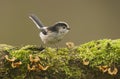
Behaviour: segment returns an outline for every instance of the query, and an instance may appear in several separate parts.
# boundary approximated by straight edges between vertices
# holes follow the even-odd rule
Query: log
[[[20,47],[16,47],[9,45],[4,44],[0,44],[0,79],[119,79],[120,77],[120,39],[113,40],[109,39],[103,39],[101,40],[94,40],[87,43],[76,46],[72,42],[68,42],[66,43],[66,47],[62,48],[41,47],[33,45],[28,45]]]

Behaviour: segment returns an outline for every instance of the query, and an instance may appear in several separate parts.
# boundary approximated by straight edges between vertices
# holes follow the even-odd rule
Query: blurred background
[[[0,44],[4,44],[3,43],[12,45],[17,46],[32,44],[33,45],[39,45],[41,44],[41,40],[39,36],[39,30],[35,25],[28,17],[29,14],[33,13],[37,15],[40,18],[44,25],[49,26],[54,24],[55,22],[60,21],[64,21],[68,23],[71,28],[70,32],[69,32],[59,44],[61,46],[65,46],[65,42],[70,41],[74,42],[77,45],[82,44],[89,41],[94,40],[109,38],[110,39],[119,39],[120,37],[120,0],[0,0]]]

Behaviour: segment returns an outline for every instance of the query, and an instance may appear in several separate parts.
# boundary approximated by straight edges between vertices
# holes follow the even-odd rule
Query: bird
[[[34,14],[30,14],[29,17],[34,23],[40,31],[39,35],[41,39],[44,44],[55,44],[62,40],[65,35],[70,31],[70,29],[69,25],[65,22],[61,21],[57,22],[54,24],[48,27],[43,25],[40,19]]]

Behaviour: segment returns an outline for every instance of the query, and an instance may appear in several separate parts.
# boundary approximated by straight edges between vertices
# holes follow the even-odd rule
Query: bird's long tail
[[[29,17],[35,24],[39,29],[42,29],[44,26],[40,20],[36,15],[32,14],[30,15],[29,16]]]

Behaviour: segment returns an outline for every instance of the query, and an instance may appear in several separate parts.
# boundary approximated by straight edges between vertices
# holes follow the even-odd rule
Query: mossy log
[[[64,48],[57,48],[59,49],[47,47],[46,48],[40,47],[33,45],[29,45],[21,47],[14,47],[9,45],[1,44],[0,45],[0,79],[119,79],[120,77],[120,39],[114,40],[106,39],[102,39],[104,40],[94,40],[84,44],[78,46],[74,46],[74,44],[70,42],[66,43],[66,47]]]

